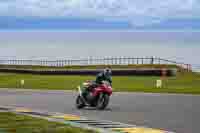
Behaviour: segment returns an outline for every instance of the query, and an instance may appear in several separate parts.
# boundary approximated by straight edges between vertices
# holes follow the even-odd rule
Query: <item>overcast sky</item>
[[[24,59],[31,58],[47,58],[51,59],[76,58],[92,56],[150,56],[156,56],[193,64],[198,65],[200,64],[199,60],[200,42],[200,1],[198,0],[135,0],[53,0],[0,0],[0,58],[20,58]]]
[[[147,29],[184,30],[200,30],[200,0],[167,0],[163,1],[159,0],[0,0],[0,29],[67,29],[132,29]]]

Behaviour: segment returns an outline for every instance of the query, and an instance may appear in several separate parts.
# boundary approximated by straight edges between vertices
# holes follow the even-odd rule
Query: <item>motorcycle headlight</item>
[[[89,87],[90,84],[86,82],[82,84],[84,87]]]

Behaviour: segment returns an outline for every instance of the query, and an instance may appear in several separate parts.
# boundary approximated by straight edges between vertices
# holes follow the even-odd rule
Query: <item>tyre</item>
[[[106,108],[109,102],[110,97],[109,96],[108,94],[102,94],[104,93],[100,94],[97,104],[97,109],[102,110]]]
[[[77,109],[81,109],[85,107],[85,104],[81,96],[79,95],[76,100],[76,105]]]

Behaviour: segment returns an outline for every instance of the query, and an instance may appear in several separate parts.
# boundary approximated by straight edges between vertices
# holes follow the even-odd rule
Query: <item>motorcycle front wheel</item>
[[[110,98],[111,97],[107,94],[102,94],[104,93],[100,94],[97,104],[97,109],[102,110],[106,108],[109,102]]]
[[[85,107],[85,104],[81,96],[79,95],[76,99],[76,105],[77,109],[80,109]]]

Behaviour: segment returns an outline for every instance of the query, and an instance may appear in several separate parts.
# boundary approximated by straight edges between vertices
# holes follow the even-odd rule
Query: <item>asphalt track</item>
[[[91,119],[99,119],[115,121],[140,126],[150,127],[155,128],[162,129],[179,133],[199,133],[200,119],[200,96],[185,95],[163,94],[155,94],[133,93],[116,93],[112,96],[110,104],[108,108],[104,111],[100,111],[90,108],[82,110],[77,110],[74,105],[76,93],[72,92],[54,91],[18,91],[6,89],[0,89],[0,105],[7,106],[13,106],[30,108],[35,109],[47,110],[51,112],[55,112],[68,113],[89,117]]]

